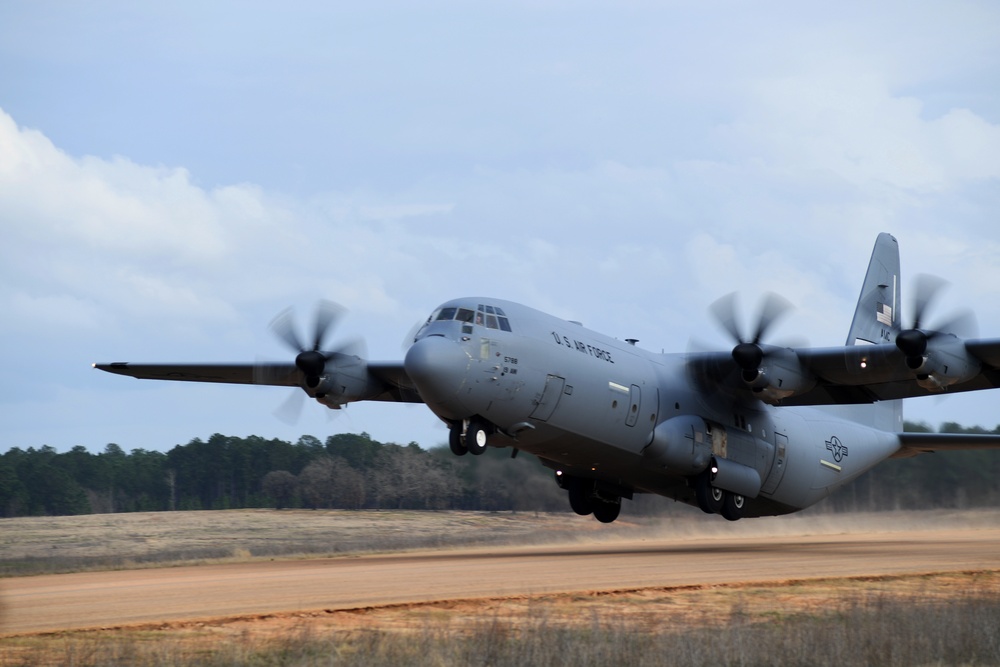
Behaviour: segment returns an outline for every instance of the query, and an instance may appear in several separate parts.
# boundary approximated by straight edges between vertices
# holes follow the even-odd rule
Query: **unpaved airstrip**
[[[707,536],[679,529],[672,534],[670,521],[655,529],[645,526],[615,534],[611,539],[583,539],[561,544],[447,549],[301,559],[281,559],[160,568],[11,577],[0,580],[0,635],[20,635],[103,628],[182,626],[191,623],[262,623],[275,618],[332,616],[434,603],[465,608],[562,594],[579,597],[615,593],[641,594],[757,584],[775,584],[844,578],[894,578],[899,576],[1000,571],[1000,524],[997,512],[953,516],[939,513],[922,520],[920,514],[850,522],[815,520],[823,529],[810,530],[808,521],[765,522],[750,530],[715,523]]]

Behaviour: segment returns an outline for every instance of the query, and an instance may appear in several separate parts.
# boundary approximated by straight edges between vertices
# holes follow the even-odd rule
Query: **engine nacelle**
[[[348,403],[369,398],[378,394],[382,387],[379,381],[371,376],[367,368],[367,362],[359,357],[343,355],[327,362],[325,372],[319,378],[319,383],[309,391],[310,395],[326,406],[336,409]]]
[[[711,460],[713,452],[713,430],[704,419],[693,415],[683,415],[672,418],[661,423],[654,429],[651,442],[642,452],[645,459],[654,467],[663,468],[684,475],[693,475],[699,473],[707,468]]]
[[[741,379],[754,393],[759,399],[769,404],[777,405],[785,398],[807,392],[815,386],[816,378],[802,366],[795,352],[791,349],[768,346],[759,367],[741,370]]]
[[[929,391],[940,392],[953,385],[970,380],[980,373],[982,363],[967,352],[964,341],[951,335],[934,338],[929,344],[925,354],[918,356],[909,356],[906,360],[907,366],[914,371],[918,385]]]

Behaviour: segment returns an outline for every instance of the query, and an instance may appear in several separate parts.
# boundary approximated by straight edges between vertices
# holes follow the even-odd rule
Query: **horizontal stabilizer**
[[[1000,434],[964,434],[942,433],[922,433],[905,432],[897,434],[902,448],[893,458],[913,456],[922,453],[927,453],[941,451],[1000,449]]]

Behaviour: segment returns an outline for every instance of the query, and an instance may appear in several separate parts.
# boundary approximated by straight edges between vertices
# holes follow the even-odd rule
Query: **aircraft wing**
[[[384,393],[372,400],[377,400],[398,402],[423,403],[423,399],[419,395],[415,386],[406,372],[402,362],[368,362],[368,372],[383,382],[386,388]]]
[[[143,363],[115,362],[93,364],[94,368],[116,374],[142,379],[258,385],[302,387],[303,378],[301,372],[293,363],[267,362],[253,364],[241,363]],[[367,400],[423,403],[405,371],[402,362],[368,362],[367,371],[383,385],[383,391]]]
[[[907,367],[904,353],[894,344],[863,345],[796,350],[796,355],[805,369],[818,379],[814,390],[784,401],[788,405],[818,405],[836,403],[863,403],[942,394],[941,390],[930,389],[917,383],[916,373]],[[979,365],[978,372],[963,380],[947,386],[943,391],[947,393],[965,392],[1000,387],[1000,339],[965,340],[964,349]]]
[[[917,382],[916,372],[907,367],[904,353],[894,344],[864,345],[793,349],[764,346],[766,355],[762,362],[764,369],[773,359],[782,364],[786,380],[802,381],[804,388],[778,400],[779,405],[793,406],[873,403],[879,401],[988,389],[1000,387],[1000,339],[964,340],[964,348],[970,360],[979,365],[977,372],[941,390],[926,387]],[[724,388],[728,392],[751,392],[751,387],[740,379],[740,369],[729,352],[713,352],[688,355],[688,368],[702,387]]]
[[[112,373],[143,379],[225,383],[234,384],[253,384],[283,386],[298,386],[300,381],[299,372],[294,364],[282,363],[240,364],[213,364],[141,363],[116,362],[105,364],[99,363],[92,365],[97,369]]]

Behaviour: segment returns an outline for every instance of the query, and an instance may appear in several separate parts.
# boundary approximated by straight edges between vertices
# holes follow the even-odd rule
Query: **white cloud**
[[[445,299],[468,293],[511,298],[657,349],[684,349],[690,336],[715,331],[705,311],[711,301],[737,288],[748,316],[766,290],[781,292],[799,307],[781,329],[823,345],[841,340],[876,233],[889,230],[900,239],[905,276],[928,270],[953,280],[955,302],[982,306],[983,332],[1000,331],[1000,313],[992,314],[1000,284],[995,210],[1000,206],[1000,104],[990,77],[997,65],[996,9],[987,3],[934,6],[847,4],[831,9],[768,3],[751,6],[681,2],[571,11],[568,6],[418,10],[388,22],[377,10],[317,7],[302,11],[239,11],[235,31],[227,9],[164,11],[134,7],[89,12],[63,7],[57,17],[0,9],[0,72],[5,83],[0,116],[0,306],[6,311],[1,342],[19,356],[3,377],[6,396],[73,394],[122,380],[72,374],[97,358],[236,359],[285,354],[265,329],[270,317],[290,303],[305,312],[318,297],[337,300],[352,308],[337,336],[367,335],[373,357],[394,358],[409,326]],[[204,412],[252,419],[262,433],[274,422],[243,395],[203,390],[220,402]],[[157,389],[157,402],[185,393],[185,385]],[[335,428],[370,428],[361,408],[356,423]],[[73,384],[71,391],[53,392],[51,382]],[[177,16],[200,16],[195,28]]]
[[[875,74],[861,74],[858,67],[836,71],[824,71],[759,81],[751,87],[748,112],[741,121],[719,128],[718,140],[742,150],[746,160],[760,160],[766,167],[781,173],[808,172],[828,173],[864,190],[886,186],[916,192],[948,190],[967,182],[1000,177],[1000,125],[991,124],[968,109],[953,109],[941,117],[926,119],[920,100],[892,94],[885,80]]]

